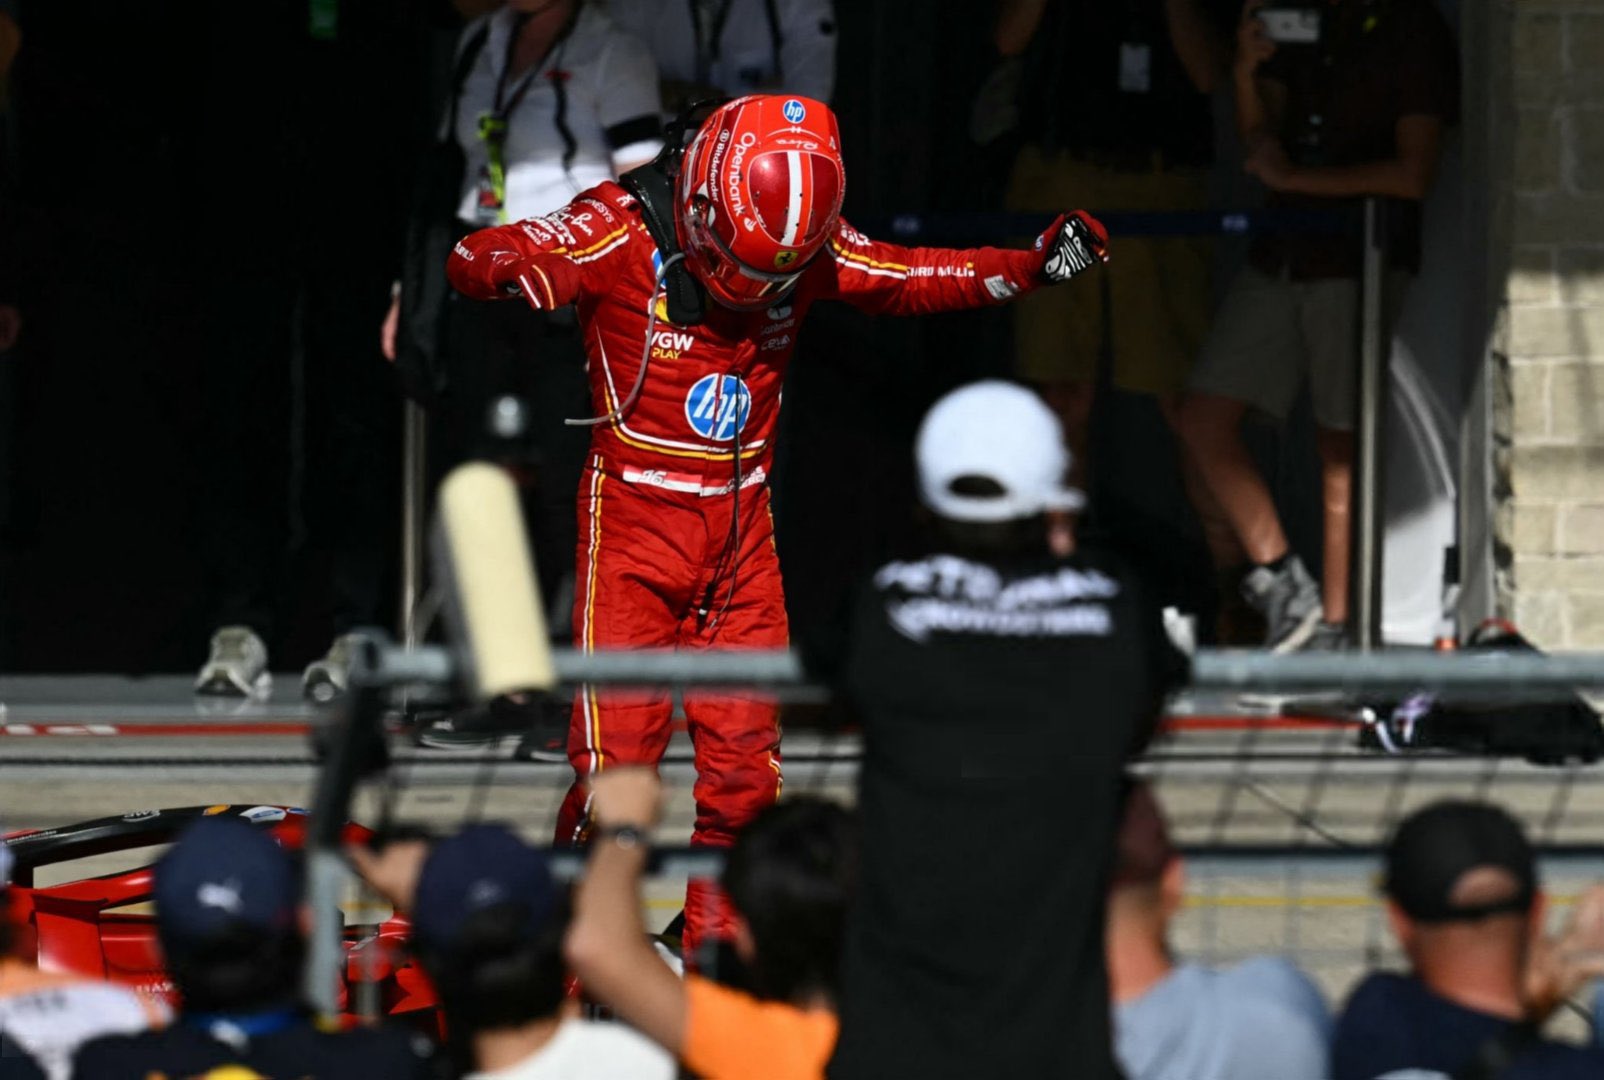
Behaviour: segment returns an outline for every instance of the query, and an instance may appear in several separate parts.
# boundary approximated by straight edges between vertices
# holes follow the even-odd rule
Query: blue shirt
[[[1333,1044],[1333,1080],[1375,1080],[1382,1077],[1413,1080],[1441,1080],[1469,1067],[1484,1047],[1512,1025],[1509,1020],[1463,1007],[1430,991],[1418,978],[1391,973],[1376,973],[1363,980],[1352,995],[1338,1023]],[[1604,1075],[1604,1050],[1539,1039],[1521,1052],[1500,1080],[1597,1080]]]
[[[1316,986],[1290,962],[1278,957],[1256,957],[1231,968],[1216,970],[1189,963],[1180,965],[1140,997],[1115,1007],[1116,1056],[1130,1080],[1325,1080],[1328,1070],[1329,1012]]]

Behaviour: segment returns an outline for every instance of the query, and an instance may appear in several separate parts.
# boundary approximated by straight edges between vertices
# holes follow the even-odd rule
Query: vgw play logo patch
[[[691,428],[700,436],[714,442],[729,442],[746,425],[751,405],[751,396],[740,377],[732,374],[718,375],[710,374],[699,379],[688,392],[685,405],[686,418]]]

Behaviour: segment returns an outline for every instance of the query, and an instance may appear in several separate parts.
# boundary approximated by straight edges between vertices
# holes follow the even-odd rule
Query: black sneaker
[[[505,733],[486,730],[473,724],[470,717],[460,713],[434,721],[419,729],[414,736],[414,742],[421,747],[443,750],[481,750],[498,744],[509,736]]]
[[[1297,556],[1289,555],[1280,571],[1275,571],[1266,566],[1257,566],[1243,579],[1242,590],[1244,598],[1266,618],[1265,647],[1276,653],[1290,652],[1301,647],[1313,634],[1320,619],[1322,607],[1319,589]]]
[[[540,694],[508,700],[508,708],[516,708],[520,727],[525,731],[514,753],[515,760],[561,763],[568,760],[567,745],[572,706],[566,696]]]

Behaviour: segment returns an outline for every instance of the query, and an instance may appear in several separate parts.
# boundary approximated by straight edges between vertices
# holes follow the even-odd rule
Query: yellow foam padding
[[[456,468],[442,484],[439,501],[439,536],[446,549],[442,552],[464,646],[471,659],[473,688],[484,699],[512,692],[553,687],[557,680],[516,487],[503,468],[477,461]]]

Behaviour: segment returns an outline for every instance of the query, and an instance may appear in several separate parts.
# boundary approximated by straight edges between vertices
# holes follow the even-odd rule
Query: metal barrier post
[[[1387,383],[1387,355],[1389,343],[1385,338],[1383,278],[1385,271],[1384,204],[1377,196],[1365,199],[1359,327],[1359,364],[1355,426],[1355,460],[1353,478],[1351,572],[1350,576],[1351,622],[1358,650],[1369,651],[1382,645],[1383,492],[1380,471]]]
[[[404,404],[403,443],[401,580],[400,584],[398,637],[407,649],[417,647],[419,634],[417,615],[423,588],[427,473],[427,413],[418,403],[408,399]]]

